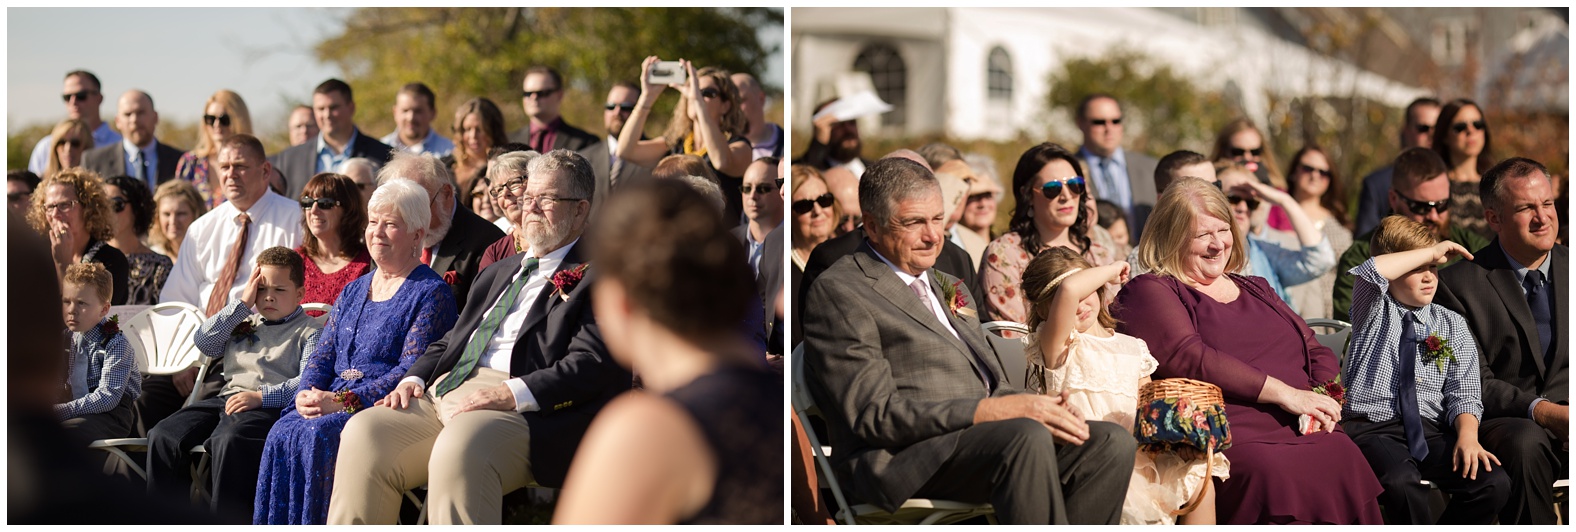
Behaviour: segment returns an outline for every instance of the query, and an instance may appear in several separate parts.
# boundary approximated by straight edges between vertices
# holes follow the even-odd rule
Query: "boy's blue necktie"
[[[1418,462],[1422,462],[1429,453],[1425,439],[1417,399],[1417,392],[1415,362],[1419,340],[1414,330],[1415,315],[1410,312],[1402,312],[1403,324],[1400,342],[1400,364],[1398,377],[1400,382],[1398,393],[1399,411],[1410,455]]]

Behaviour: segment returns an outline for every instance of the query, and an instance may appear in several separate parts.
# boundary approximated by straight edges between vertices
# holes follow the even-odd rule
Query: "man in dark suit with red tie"
[[[892,511],[912,497],[991,503],[1002,524],[1117,524],[1137,450],[1134,438],[1114,422],[1088,421],[1057,397],[1024,393],[1013,385],[980,323],[973,297],[957,278],[932,269],[945,241],[940,186],[929,170],[908,159],[888,158],[871,164],[858,186],[868,239],[853,254],[843,257],[810,285],[803,312],[809,390],[827,419],[835,471],[858,499]]]
[[[1556,197],[1546,167],[1530,159],[1514,158],[1501,162],[1481,176],[1480,191],[1487,222],[1498,238],[1475,254],[1474,261],[1460,262],[1440,272],[1441,289],[1436,301],[1465,317],[1479,346],[1484,412],[1479,439],[1499,460],[1512,479],[1511,497],[1499,516],[1502,524],[1555,524],[1552,483],[1558,478],[1567,478],[1569,458],[1568,343],[1568,248],[1555,243],[1559,222],[1555,207]]]

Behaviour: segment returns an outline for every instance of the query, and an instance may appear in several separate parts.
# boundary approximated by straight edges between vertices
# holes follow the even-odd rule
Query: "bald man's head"
[[[154,134],[159,119],[150,96],[142,91],[133,89],[125,93],[119,98],[115,123],[120,132],[134,145],[144,149],[149,146],[155,141]]]
[[[899,158],[911,160],[923,166],[928,170],[934,171],[924,157],[914,150],[906,149],[898,149],[880,158],[882,159]]]

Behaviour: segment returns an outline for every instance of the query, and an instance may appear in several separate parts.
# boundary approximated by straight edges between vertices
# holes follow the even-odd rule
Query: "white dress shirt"
[[[930,278],[926,275],[923,285],[928,295],[929,309],[939,322],[950,332],[961,341],[961,337],[952,325],[940,305],[938,296],[931,285]],[[877,251],[876,256],[889,266],[899,277],[905,287],[911,286],[913,282],[921,277],[908,274],[894,265]]]
[[[229,253],[242,230],[238,218],[241,211],[227,201],[193,222],[189,227],[178,257],[160,295],[160,302],[178,301],[191,304],[201,309],[206,308],[208,299],[225,266]],[[246,212],[252,221],[245,250],[230,291],[230,300],[239,300],[259,253],[268,247],[281,246],[293,249],[300,244],[302,228],[302,213],[299,204],[269,190]]]
[[[543,290],[552,290],[550,280],[572,247],[577,244],[576,240],[539,258],[537,268],[529,275],[528,279],[492,337],[488,339],[476,339],[474,329],[466,345],[482,340],[488,343],[478,362],[483,366],[510,374],[513,352],[532,306]],[[516,412],[538,411],[540,406],[522,378],[514,377],[504,381],[513,393],[516,403]],[[425,389],[428,385],[422,377],[410,376],[400,382],[413,382]],[[500,302],[505,293],[501,291],[498,296],[487,303],[488,312]],[[512,283],[525,273],[523,260],[521,265],[508,281]],[[536,256],[533,249],[526,256]]]
[[[451,140],[440,135],[433,128],[429,128],[429,134],[418,145],[405,145],[400,138],[398,129],[379,139],[382,142],[390,146],[395,150],[401,150],[417,154],[430,154],[440,158],[451,154],[455,147]]]

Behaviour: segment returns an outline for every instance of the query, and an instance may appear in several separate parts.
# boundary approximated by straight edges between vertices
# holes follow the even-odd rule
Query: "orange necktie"
[[[232,247],[225,266],[211,292],[209,301],[206,308],[206,315],[211,316],[216,314],[226,306],[228,301],[228,294],[237,274],[245,249],[248,238],[250,219],[248,215],[243,212],[237,218],[241,225],[241,231],[238,239]]]

